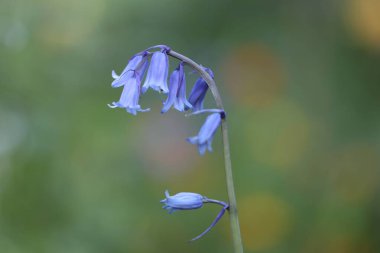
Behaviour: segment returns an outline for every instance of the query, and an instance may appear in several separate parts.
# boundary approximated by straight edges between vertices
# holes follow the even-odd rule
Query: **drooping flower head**
[[[203,201],[204,197],[202,195],[195,193],[187,192],[183,192],[170,196],[168,191],[166,189],[165,194],[166,199],[159,201],[164,204],[166,204],[162,207],[167,210],[170,214],[178,210],[188,210],[201,208],[203,205]]]
[[[218,92],[214,92],[215,99],[219,108],[213,109],[203,109],[203,103],[209,86],[201,76],[195,83],[188,100],[186,98],[186,83],[184,71],[184,62],[196,70],[203,76],[207,76],[206,71],[213,80],[214,73],[209,69],[197,64],[190,59],[172,50],[168,46],[162,45],[156,45],[145,50],[133,56],[129,61],[123,72],[119,75],[112,71],[112,76],[115,80],[111,83],[113,88],[124,86],[119,101],[107,105],[112,108],[123,108],[128,112],[134,115],[139,111],[147,111],[150,109],[141,109],[139,102],[141,92],[144,93],[150,88],[159,92],[165,93],[169,93],[161,112],[167,112],[172,106],[179,111],[187,110],[192,108],[192,113],[187,115],[195,115],[203,113],[212,113],[207,117],[205,122],[202,126],[197,135],[187,139],[190,143],[198,145],[199,154],[203,155],[207,150],[212,151],[212,141],[215,134],[225,116]],[[164,204],[163,208],[167,210],[170,214],[179,210],[188,210],[199,209],[206,203],[220,204],[223,208],[208,228],[190,241],[197,240],[210,231],[222,217],[225,211],[229,209],[229,205],[225,202],[211,199],[196,193],[187,192],[183,192],[170,196],[167,190],[164,197],[167,197],[160,202]],[[169,55],[182,61],[170,76],[170,89],[168,89],[167,81],[169,65]],[[141,88],[141,84],[147,68],[148,69],[144,84]],[[213,92],[216,88],[211,81]],[[151,57],[149,69],[149,58]],[[234,215],[233,211],[230,215]]]
[[[151,57],[151,62],[148,70],[146,79],[142,88],[142,92],[145,93],[148,89],[150,87],[155,90],[159,92],[166,93],[168,93],[169,89],[168,90],[167,82],[169,63],[168,57],[166,53],[166,49],[162,49],[161,51],[154,52]]]
[[[181,62],[178,67],[174,70],[170,77],[170,84],[168,97],[166,101],[165,100],[164,105],[161,111],[163,113],[167,112],[170,108],[170,107],[174,105],[174,108],[181,112],[185,110],[185,107],[191,108],[192,106],[189,102],[186,97],[186,78],[185,78],[183,62]]]
[[[199,154],[204,155],[207,148],[211,153],[212,149],[212,141],[216,131],[220,125],[221,123],[222,117],[222,113],[213,113],[207,117],[205,122],[202,126],[197,136],[187,138],[188,142],[192,144],[198,145]],[[224,111],[223,114],[224,116]]]
[[[138,110],[139,111],[143,112],[151,110],[149,109],[141,109],[141,106],[138,104],[140,95],[140,86],[141,80],[139,76],[136,72],[137,71],[132,71],[133,74],[132,74],[130,78],[128,78],[124,84],[124,87],[120,98],[118,102],[112,102],[112,104],[107,104],[111,108],[125,108],[127,112],[132,113],[130,114],[136,115]]]
[[[145,51],[132,57],[125,68],[120,75],[120,76],[116,74],[114,70],[112,72],[112,76],[114,80],[111,85],[112,87],[116,88],[124,85],[128,83],[129,79],[134,78],[135,74],[139,76],[139,77],[141,81],[146,70],[148,64],[148,60],[147,55],[149,54]]]
[[[205,80],[201,77],[195,82],[195,83],[190,93],[189,97],[189,101],[192,106],[192,110],[195,112],[195,111],[202,110],[203,108],[203,104],[206,94],[208,90],[208,86]],[[207,68],[204,68],[210,75],[214,79],[214,75],[211,69]],[[186,107],[186,110],[190,109],[191,107]]]

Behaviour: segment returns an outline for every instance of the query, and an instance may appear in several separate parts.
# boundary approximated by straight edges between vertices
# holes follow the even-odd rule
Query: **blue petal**
[[[209,115],[206,120],[204,124],[201,128],[198,135],[199,139],[199,143],[204,143],[213,136],[216,130],[219,126],[221,122],[221,117],[219,113],[214,113],[210,115]]]
[[[195,111],[203,109],[203,102],[207,92],[208,88],[208,86],[204,79],[200,78],[199,78],[194,85],[190,93],[189,98],[189,102],[192,106],[193,111]],[[185,109],[189,109],[192,107],[188,107]]]
[[[143,112],[151,110],[149,109],[141,109],[141,107],[138,103],[140,94],[140,79],[139,77],[135,72],[134,75],[130,78],[128,80],[125,84],[122,93],[118,102],[114,102],[110,105],[107,105],[111,108],[115,108],[117,107],[121,108],[125,108],[127,112],[136,115],[138,111]],[[130,73],[134,73],[132,72],[127,72]]]
[[[198,136],[195,136],[193,137],[186,138],[188,139],[186,140],[192,144],[198,144],[198,138],[199,140]]]
[[[208,116],[205,122],[202,126],[197,136],[187,138],[188,142],[198,145],[199,154],[204,155],[207,148],[211,153],[212,149],[212,143],[213,137],[216,131],[220,125],[221,123],[221,113],[217,112],[219,113],[214,113]]]
[[[198,144],[198,148],[200,155],[204,155],[205,154],[207,145],[202,143],[203,144]]]
[[[146,60],[147,62],[146,54],[142,54],[140,55],[136,55],[131,58],[122,73],[121,73],[119,77],[115,72],[115,71],[112,72],[112,76],[115,80],[112,83],[112,87],[119,87],[125,85],[128,81],[129,79],[134,77],[134,72],[137,71],[145,71],[144,67]],[[141,80],[141,75],[140,78]]]
[[[167,99],[164,103],[164,105],[161,111],[161,113],[163,113],[167,112],[174,103],[175,103],[178,91],[179,86],[179,82],[180,74],[178,70],[176,70],[178,69],[174,70],[170,77],[170,85],[169,94]]]
[[[169,64],[168,57],[165,53],[161,52],[157,52],[153,53],[145,82],[142,88],[142,92],[145,93],[148,89],[150,87],[155,90],[161,92],[166,93],[170,92],[167,86],[167,80]]]

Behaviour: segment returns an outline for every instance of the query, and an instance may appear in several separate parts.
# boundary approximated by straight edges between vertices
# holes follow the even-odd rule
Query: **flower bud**
[[[196,193],[184,192],[179,193],[172,196],[170,196],[168,191],[166,189],[165,194],[166,199],[159,201],[164,204],[166,204],[162,207],[167,210],[170,214],[171,213],[178,210],[189,210],[201,208],[203,205],[203,201],[204,197],[201,195]]]

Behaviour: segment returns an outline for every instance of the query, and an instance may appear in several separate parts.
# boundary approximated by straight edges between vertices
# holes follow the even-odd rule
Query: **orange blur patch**
[[[328,165],[332,182],[333,189],[336,194],[343,199],[352,203],[362,204],[371,200],[375,193],[379,176],[380,161],[376,149],[368,144],[357,143],[334,154]]]
[[[69,0],[65,1],[51,0],[42,0],[43,4],[43,12],[41,12],[41,17],[42,21],[40,26],[38,28],[37,35],[40,41],[50,49],[57,49],[66,48],[78,45],[80,43],[87,40],[95,30],[97,26],[104,15],[106,0],[81,1]]]
[[[373,49],[380,50],[380,0],[351,0],[347,2],[345,17],[347,25],[355,38],[356,38],[364,44]]]
[[[376,252],[375,247],[368,238],[358,237],[354,235],[344,234],[339,234],[326,236],[326,234],[316,233],[318,234],[313,233],[309,237],[304,244],[299,252],[312,253],[318,253],[322,252],[327,253],[354,253],[358,252],[365,253],[371,253]]]
[[[138,126],[138,130],[135,130],[135,135],[129,140],[137,151],[141,161],[143,162],[147,173],[154,178],[158,180],[166,180],[171,179],[175,181],[178,176],[183,176],[184,173],[191,169],[194,164],[192,156],[187,155],[193,151],[197,155],[197,146],[187,143],[185,139],[189,135],[187,130],[186,119],[182,118],[175,118],[170,116],[173,114],[163,116],[159,114],[150,117],[144,118],[144,122]]]
[[[258,108],[270,106],[278,97],[282,95],[284,87],[284,71],[279,61],[273,53],[269,49],[257,44],[250,44],[233,49],[225,61],[224,66],[224,80],[226,80],[227,86],[233,99],[245,106],[256,107]]]
[[[252,195],[247,197],[239,202],[239,211],[241,228],[243,239],[245,246],[248,250],[264,251],[272,248],[284,239],[291,227],[292,221],[291,209],[287,203],[272,194],[266,193],[260,193],[262,194]]]

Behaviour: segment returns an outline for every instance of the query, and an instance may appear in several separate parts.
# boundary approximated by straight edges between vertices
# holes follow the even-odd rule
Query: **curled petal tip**
[[[196,136],[192,137],[190,137],[186,138],[187,141],[192,144],[197,144],[198,140],[198,137]]]
[[[115,103],[114,101],[112,104],[107,104],[109,108],[114,108],[118,107]]]
[[[119,74],[118,76],[114,70],[113,69],[111,74],[114,79],[115,79],[119,78]]]

